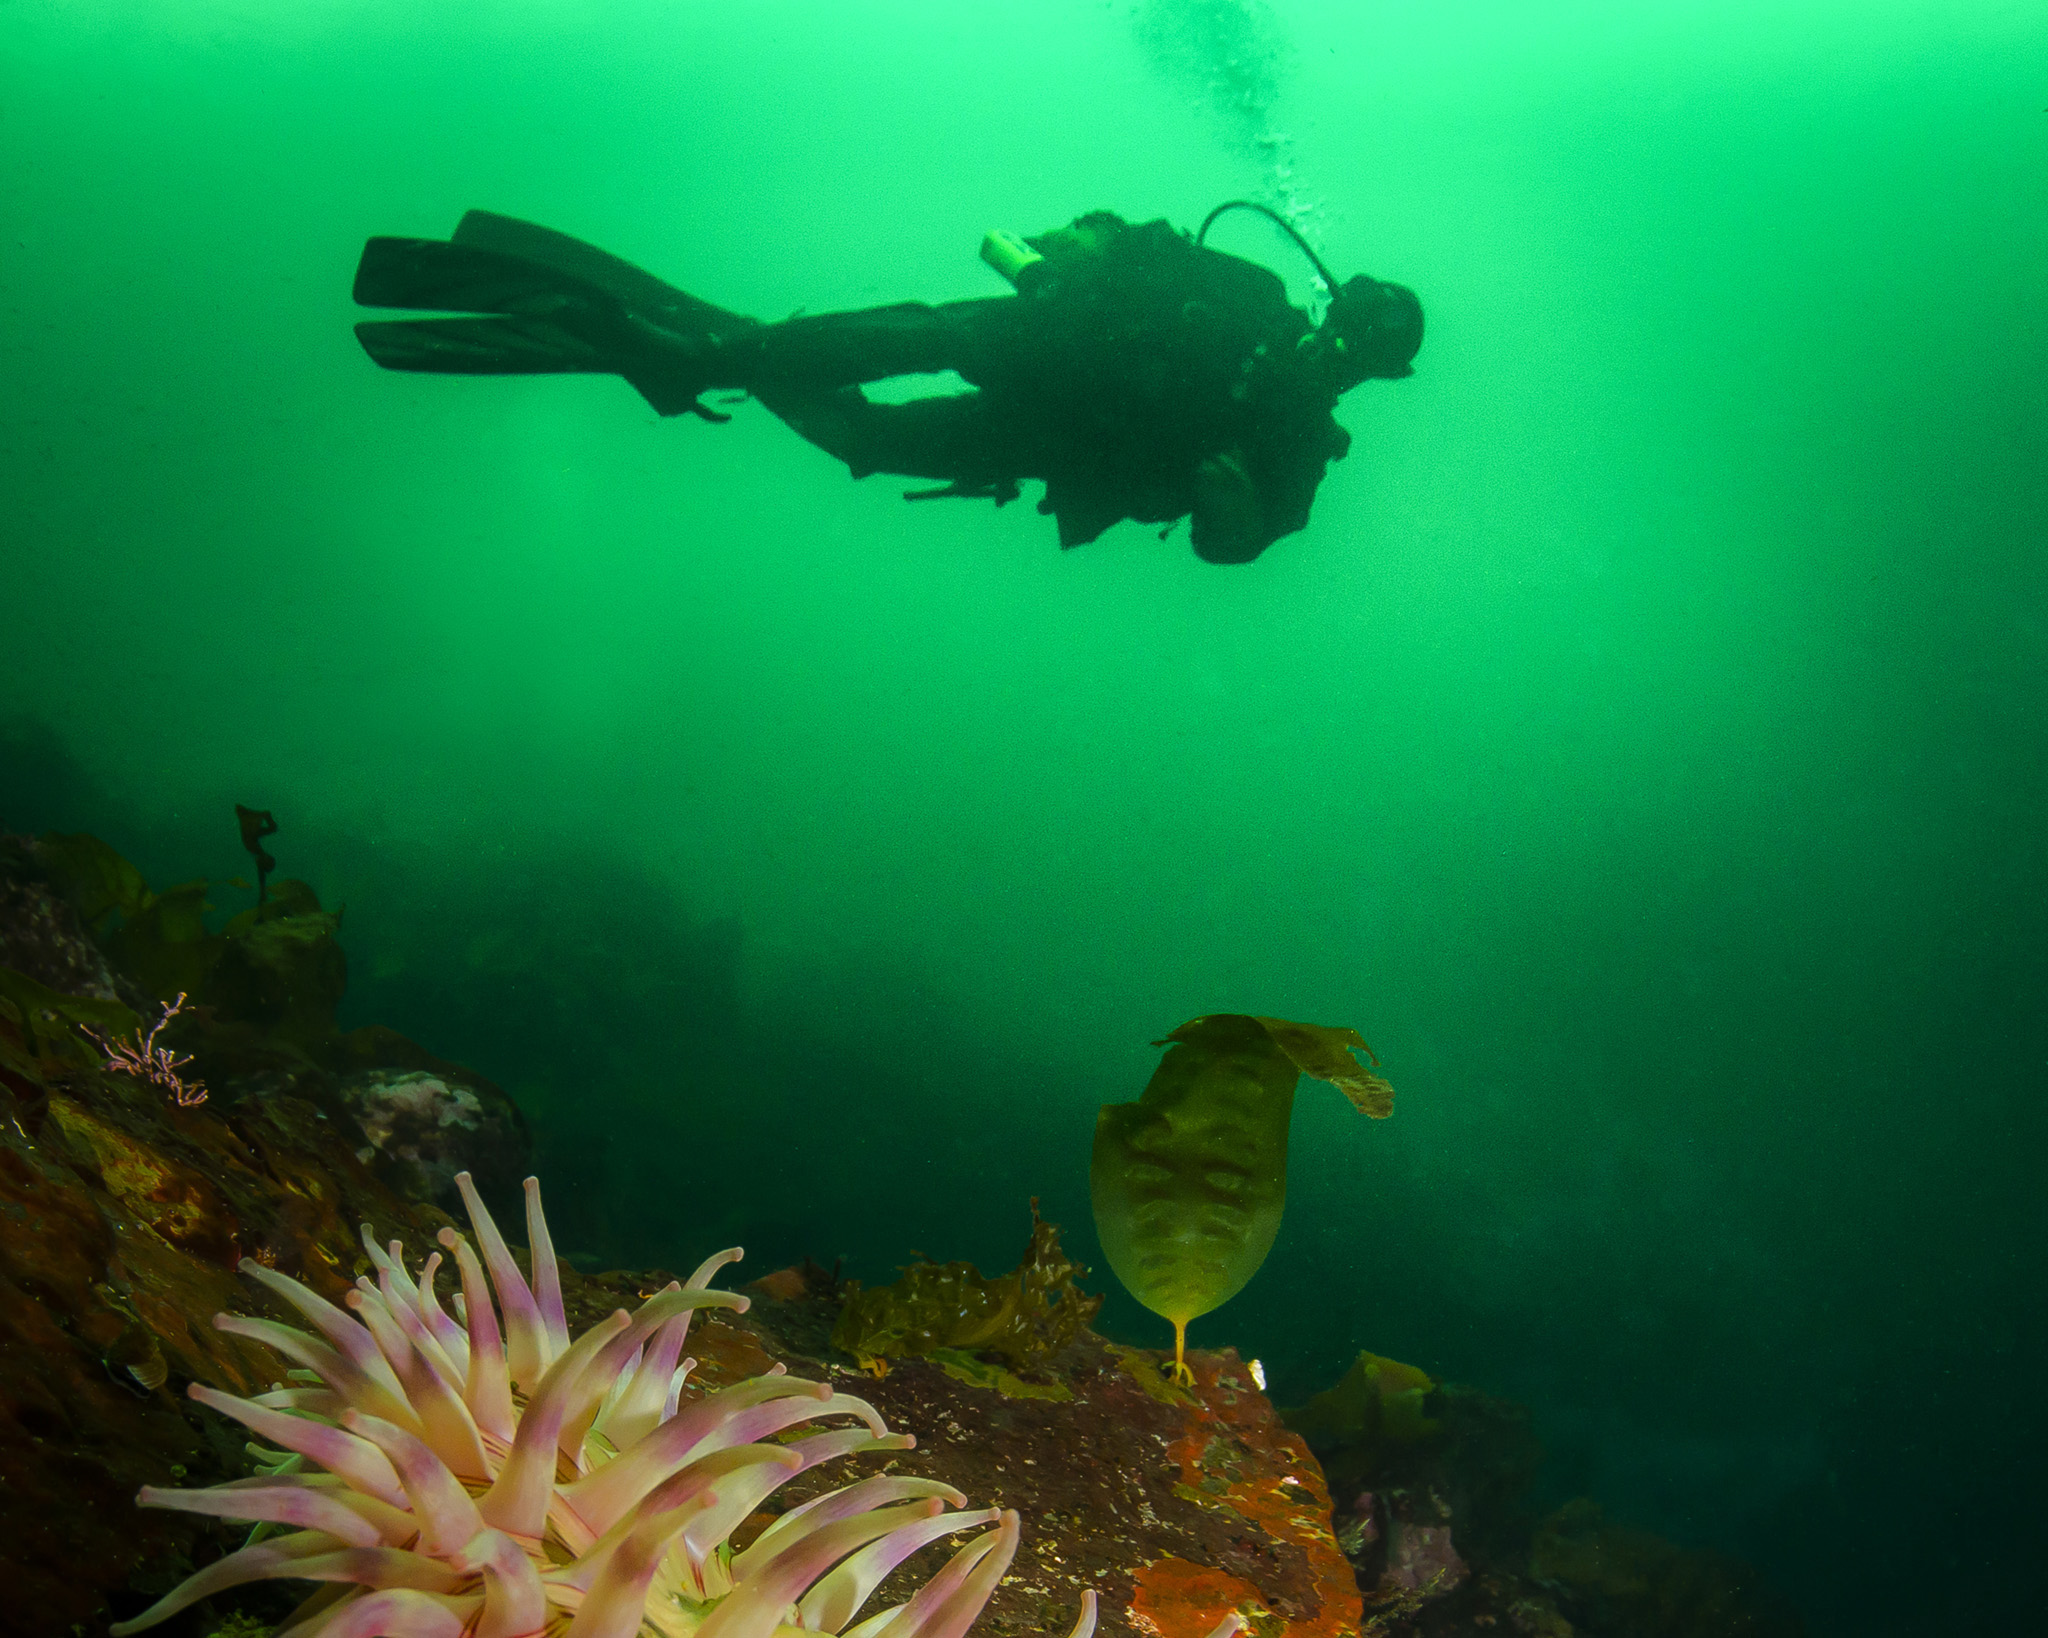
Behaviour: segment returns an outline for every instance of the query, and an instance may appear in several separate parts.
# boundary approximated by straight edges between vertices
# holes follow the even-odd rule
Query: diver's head
[[[1417,296],[1404,286],[1359,275],[1348,280],[1335,292],[1316,338],[1342,393],[1366,379],[1397,379],[1412,374],[1412,361],[1421,346],[1424,316]]]

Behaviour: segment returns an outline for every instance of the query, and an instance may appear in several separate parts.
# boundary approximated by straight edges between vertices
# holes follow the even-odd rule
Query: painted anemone
[[[934,1480],[881,1474],[825,1493],[785,1512],[741,1550],[730,1537],[780,1485],[813,1467],[858,1452],[912,1447],[867,1402],[776,1370],[683,1404],[683,1344],[695,1309],[745,1309],[747,1298],[708,1287],[738,1250],[722,1252],[630,1313],[620,1309],[572,1342],[536,1180],[525,1183],[533,1281],[528,1285],[466,1173],[457,1179],[483,1254],[443,1229],[462,1286],[451,1318],[436,1297],[437,1252],[412,1276],[397,1241],[382,1250],[363,1232],[377,1280],[360,1279],[342,1311],[297,1281],[245,1259],[240,1267],[300,1313],[312,1331],[239,1315],[216,1315],[219,1329],[267,1344],[298,1364],[293,1385],[248,1400],[193,1384],[189,1393],[281,1450],[256,1450],[270,1472],[206,1489],[143,1489],[138,1502],[257,1523],[249,1544],[201,1570],[113,1636],[139,1632],[208,1596],[254,1580],[296,1578],[325,1584],[299,1607],[278,1638],[764,1638],[795,1631],[858,1638],[962,1638],[1011,1563],[1020,1535],[1015,1511],[964,1510],[966,1497]],[[885,1576],[921,1547],[968,1529],[979,1532],[905,1603],[855,1621]],[[777,1440],[805,1423],[850,1416],[856,1423]],[[1094,1595],[1087,1592],[1072,1638],[1093,1633]]]

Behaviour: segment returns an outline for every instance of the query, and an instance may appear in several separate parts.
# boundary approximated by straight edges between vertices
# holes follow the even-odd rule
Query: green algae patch
[[[0,1029],[0,1066],[40,1086],[53,1075],[97,1064],[101,1056],[89,1049],[76,1030],[83,1027],[111,1035],[126,1034],[140,1026],[134,1013],[119,1002],[60,993],[11,968],[0,967],[0,1025],[11,1025],[13,1029]]]
[[[906,1267],[897,1283],[868,1290],[851,1280],[831,1341],[871,1370],[891,1357],[929,1357],[944,1349],[966,1355],[991,1354],[1017,1367],[1031,1368],[1048,1360],[1078,1336],[1099,1309],[1102,1297],[1083,1294],[1074,1281],[1083,1271],[1060,1251],[1058,1228],[1040,1218],[1033,1201],[1031,1238],[1017,1268],[992,1280],[967,1262],[924,1262]]]
[[[1110,1350],[1121,1367],[1149,1397],[1165,1405],[1189,1406],[1197,1402],[1194,1396],[1176,1382],[1168,1371],[1162,1369],[1145,1351],[1110,1343]]]
[[[1440,1431],[1440,1423],[1427,1414],[1426,1403],[1439,1384],[1420,1369],[1362,1350],[1337,1384],[1312,1396],[1305,1405],[1281,1412],[1288,1426],[1305,1438],[1313,1448],[1409,1445],[1430,1439]]]
[[[982,1360],[957,1349],[941,1348],[932,1351],[927,1357],[951,1378],[970,1386],[992,1390],[1008,1398],[1054,1401],[1071,1401],[1075,1396],[1065,1383],[1055,1380],[1043,1383],[1027,1381],[1000,1364]]]
[[[347,964],[338,939],[342,912],[324,910],[312,886],[294,878],[267,883],[258,904],[235,915],[215,932],[207,926],[211,888],[247,884],[194,879],[154,893],[137,868],[106,843],[91,835],[49,833],[37,840],[36,855],[116,966],[157,999],[168,1003],[178,996],[304,1051],[319,1050],[336,1036],[335,1013],[347,985]],[[259,867],[276,862],[259,850]]]

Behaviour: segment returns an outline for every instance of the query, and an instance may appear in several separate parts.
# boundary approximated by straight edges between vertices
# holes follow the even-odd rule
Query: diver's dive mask
[[[1409,376],[1423,337],[1423,314],[1418,298],[1407,287],[1358,275],[1337,288],[1313,341],[1335,379],[1336,389],[1341,393],[1367,379],[1396,379]]]

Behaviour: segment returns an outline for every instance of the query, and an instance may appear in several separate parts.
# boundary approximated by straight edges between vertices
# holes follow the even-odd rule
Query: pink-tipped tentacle
[[[358,1279],[358,1290],[375,1290],[414,1353],[431,1366],[443,1382],[459,1393],[463,1386],[464,1374],[417,1312],[417,1287],[411,1297],[392,1280],[387,1272],[381,1270],[374,1288],[367,1279]],[[404,1372],[394,1368],[404,1380]]]
[[[702,1262],[684,1283],[685,1289],[698,1290],[707,1289],[710,1281],[722,1268],[740,1262],[744,1256],[743,1248],[731,1247],[712,1254]]]
[[[500,1530],[484,1530],[450,1561],[457,1569],[483,1576],[485,1600],[473,1638],[529,1638],[544,1631],[547,1619],[546,1591],[536,1568],[524,1549]]]
[[[864,1427],[838,1429],[792,1441],[785,1447],[798,1453],[806,1470],[847,1455],[917,1448],[915,1436],[907,1433],[892,1433],[876,1438]]]
[[[936,1574],[915,1592],[910,1600],[897,1611],[894,1618],[876,1629],[874,1638],[912,1638],[943,1604],[960,1590],[975,1567],[995,1546],[996,1532],[990,1531],[963,1545]],[[865,1633],[874,1623],[863,1622],[859,1630]]]
[[[801,1468],[793,1461],[784,1466],[755,1465],[738,1472],[718,1486],[719,1496],[717,1504],[698,1513],[687,1528],[685,1543],[697,1542],[707,1551],[727,1542],[734,1529],[766,1503],[768,1497]],[[717,1454],[703,1459],[716,1462]]]
[[[579,1473],[587,1471],[616,1452],[617,1445],[608,1432],[612,1419],[641,1369],[648,1345],[644,1340],[635,1345],[612,1377],[574,1443],[563,1450]],[[571,1438],[573,1424],[565,1424],[564,1442]],[[602,1436],[604,1443],[603,1449],[596,1448],[589,1442]],[[601,1363],[593,1368],[602,1381]]]
[[[335,1549],[332,1538],[318,1531],[270,1540],[230,1553],[196,1573],[143,1615],[110,1629],[113,1638],[139,1631],[208,1596],[255,1580],[280,1578],[383,1588],[407,1587],[431,1593],[453,1594],[469,1579],[434,1559],[393,1547],[354,1547]]]
[[[110,1627],[111,1638],[124,1638],[155,1625],[204,1598],[254,1580],[304,1574],[295,1567],[300,1561],[330,1553],[335,1546],[332,1535],[315,1530],[279,1537],[227,1554],[193,1574],[139,1615]]]
[[[416,1415],[418,1432],[444,1463],[461,1476],[481,1480],[489,1476],[489,1466],[477,1427],[460,1395],[412,1345],[400,1319],[386,1303],[384,1297],[365,1280],[348,1297],[349,1304],[361,1317],[386,1353]],[[407,1314],[416,1328],[419,1321]]]
[[[630,1318],[622,1308],[584,1334],[547,1371],[521,1417],[511,1450],[497,1478],[480,1503],[483,1517],[490,1525],[522,1537],[535,1538],[542,1533],[556,1473],[557,1442],[569,1405],[584,1371],[594,1357],[630,1324]]]
[[[610,1555],[630,1531],[646,1519],[687,1509],[692,1519],[711,1503],[709,1493],[736,1474],[755,1466],[774,1466],[784,1478],[799,1470],[783,1446],[755,1445],[732,1450],[695,1462],[659,1486],[645,1500],[596,1538],[591,1538],[586,1525],[570,1511],[559,1506],[552,1517],[566,1543],[577,1555],[571,1564],[550,1573],[550,1580],[588,1592]],[[679,1529],[691,1520],[678,1522]]]
[[[469,1365],[464,1398],[480,1430],[503,1443],[510,1443],[516,1431],[508,1365],[495,1312],[478,1258],[467,1242],[452,1229],[441,1230],[441,1243],[455,1253],[462,1289],[465,1320],[469,1341]]]
[[[342,1429],[266,1407],[194,1382],[187,1387],[190,1399],[237,1420],[276,1446],[305,1456],[358,1490],[399,1508],[407,1505],[407,1497],[389,1460],[374,1444]]]
[[[358,1372],[390,1393],[398,1396],[400,1389],[370,1333],[335,1306],[298,1281],[245,1257],[237,1267],[303,1315]]]
[[[772,1638],[790,1604],[797,1602],[811,1584],[844,1557],[901,1526],[934,1516],[943,1505],[936,1497],[900,1506],[881,1509],[835,1522],[792,1543],[734,1589],[706,1619],[698,1631],[698,1638]]]
[[[664,1418],[662,1413],[693,1315],[687,1310],[668,1319],[651,1337],[639,1364],[624,1391],[605,1416],[603,1428],[616,1448],[624,1449]]]
[[[813,1631],[837,1634],[851,1621],[886,1577],[915,1552],[943,1536],[999,1522],[1000,1509],[990,1508],[972,1511],[950,1512],[904,1525],[845,1560],[817,1582],[799,1603],[800,1625]]]
[[[703,1307],[731,1306],[728,1293],[686,1290],[672,1285],[645,1301],[626,1328],[597,1354],[569,1399],[558,1443],[562,1454],[575,1463],[583,1441],[607,1393],[629,1367],[632,1356],[644,1346],[646,1338],[673,1317]]]
[[[313,1372],[344,1400],[416,1429],[418,1419],[382,1360],[377,1378],[358,1368],[354,1362],[316,1338],[277,1322],[224,1313],[213,1316],[215,1329],[266,1344]]]
[[[455,1181],[474,1228],[503,1315],[506,1353],[511,1376],[521,1393],[533,1396],[550,1361],[545,1325],[531,1289],[520,1274],[505,1241],[467,1172],[456,1174]]]
[[[938,1497],[951,1507],[965,1507],[967,1497],[943,1481],[902,1475],[880,1474],[817,1496],[785,1512],[764,1530],[748,1548],[732,1557],[732,1571],[735,1581],[744,1580],[801,1535],[854,1514],[913,1498]]]
[[[418,1299],[412,1279],[403,1266],[403,1243],[395,1238],[385,1247],[378,1245],[372,1226],[366,1222],[359,1225],[359,1237],[369,1259],[380,1277],[380,1285],[387,1279],[402,1292],[409,1306]]]
[[[1082,1591],[1080,1608],[1075,1622],[1067,1638],[1093,1638],[1096,1629],[1098,1609],[1098,1595],[1092,1587]]]
[[[419,1373],[414,1368],[414,1350],[404,1331],[400,1328],[383,1296],[372,1282],[365,1278],[357,1280],[355,1288],[345,1294],[344,1299],[376,1343],[381,1358],[385,1361],[401,1390],[409,1398]]]
[[[664,1399],[660,1421],[665,1422],[671,1419],[678,1413],[682,1389],[691,1373],[696,1369],[698,1362],[693,1355],[681,1360],[671,1378]]]
[[[861,1417],[874,1437],[884,1436],[890,1431],[885,1421],[870,1403],[853,1396],[833,1393],[814,1406],[806,1407],[785,1400],[750,1407],[728,1418],[708,1435],[702,1449],[710,1450],[767,1437],[801,1421],[836,1415],[855,1415]]]
[[[394,1424],[350,1410],[342,1417],[344,1428],[374,1443],[392,1463],[411,1503],[411,1510],[421,1530],[423,1550],[445,1559],[477,1535],[485,1527],[476,1505],[459,1480],[427,1444]]]
[[[568,1504],[598,1532],[604,1532],[656,1486],[702,1451],[698,1449],[722,1424],[762,1401],[787,1397],[799,1401],[812,1412],[831,1395],[827,1385],[778,1375],[751,1379],[697,1401],[683,1409],[589,1475],[565,1487]],[[790,1420],[801,1420],[806,1411],[801,1408]]]
[[[425,1260],[417,1284],[419,1294],[415,1309],[447,1356],[457,1367],[457,1384],[466,1382],[469,1349],[468,1334],[441,1308],[436,1287],[436,1275],[444,1260],[443,1252],[433,1251]]]
[[[646,1615],[647,1590],[676,1536],[686,1530],[695,1512],[716,1502],[716,1490],[701,1490],[695,1498],[695,1506],[685,1505],[655,1516],[634,1519],[605,1544],[606,1550],[587,1586],[564,1638],[636,1638]]]
[[[470,1619],[482,1601],[474,1596],[445,1598],[409,1589],[379,1590],[325,1607],[311,1617],[277,1633],[274,1638],[463,1638]]]
[[[301,1478],[283,1477],[233,1481],[218,1486],[190,1490],[144,1487],[137,1494],[137,1505],[327,1532],[337,1546],[405,1545],[417,1532],[410,1515],[373,1498],[343,1489],[323,1488]]]
[[[530,1255],[533,1272],[532,1288],[548,1345],[547,1358],[551,1361],[567,1349],[569,1341],[561,1289],[559,1264],[555,1256],[541,1203],[538,1178],[530,1176],[523,1183]]]
[[[1008,1509],[1000,1515],[997,1529],[980,1540],[986,1545],[959,1583],[934,1602],[914,1629],[915,1638],[962,1638],[980,1613],[1013,1560],[1021,1534],[1019,1514]],[[955,1555],[956,1561],[971,1552],[977,1544],[972,1544]]]

